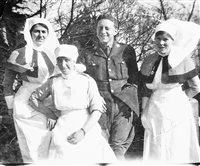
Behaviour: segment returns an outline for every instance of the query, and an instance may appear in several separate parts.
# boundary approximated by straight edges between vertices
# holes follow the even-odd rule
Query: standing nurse
[[[155,49],[155,53],[147,57],[142,64],[141,69],[142,79],[144,83],[142,107],[143,109],[142,118],[142,122],[145,129],[144,142],[144,160],[179,163],[189,163],[200,162],[200,152],[197,134],[191,103],[182,88],[183,83],[188,82],[191,90],[187,95],[191,98],[193,97],[199,100],[200,84],[197,71],[196,70],[191,55],[197,44],[200,37],[200,26],[190,22],[186,22],[174,19],[170,19],[157,26],[154,37]]]
[[[22,156],[24,162],[35,162],[42,158],[47,154],[48,150],[48,144],[50,140],[50,133],[46,125],[47,121],[47,117],[31,108],[28,104],[28,100],[32,92],[44,82],[53,74],[55,65],[56,59],[53,52],[55,47],[59,45],[56,35],[52,28],[50,24],[47,20],[40,18],[31,18],[26,21],[24,32],[24,37],[27,43],[25,47],[13,51],[6,63],[5,75],[3,84],[4,86],[4,93],[7,106],[11,113],[13,109],[13,116],[19,144]],[[23,80],[22,85],[16,93],[13,90],[13,84],[16,77],[17,77]],[[56,119],[56,116],[53,117]]]

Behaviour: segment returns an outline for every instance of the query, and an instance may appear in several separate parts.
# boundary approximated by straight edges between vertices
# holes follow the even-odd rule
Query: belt
[[[98,89],[101,91],[109,91],[110,89],[110,83],[108,82],[97,82]]]

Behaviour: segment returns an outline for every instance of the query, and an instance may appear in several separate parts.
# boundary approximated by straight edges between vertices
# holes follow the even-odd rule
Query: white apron
[[[49,75],[47,67],[45,62],[41,55],[39,55],[38,58],[38,78],[29,77],[27,78],[31,81],[30,82],[26,82],[24,81],[22,86],[20,88],[15,95],[13,107],[13,115],[18,141],[22,156],[24,162],[36,162],[40,160],[41,157],[42,159],[46,157],[51,136],[51,132],[46,128],[46,118],[42,113],[38,112],[31,108],[28,104],[28,100],[32,92],[38,87],[45,81],[46,81]]]
[[[57,163],[92,163],[111,163],[116,162],[116,158],[113,152],[105,138],[101,135],[101,128],[98,123],[96,126],[95,126],[87,133],[82,141],[75,145],[71,144],[67,141],[67,137],[73,133],[74,132],[79,130],[84,124],[88,118],[88,114],[89,115],[87,110],[79,110],[75,111],[72,111],[66,114],[61,116],[58,121],[55,128],[53,129],[52,142],[50,149],[49,155],[50,161]]]
[[[116,162],[116,158],[114,153],[106,140],[102,135],[101,127],[98,123],[89,130],[81,141],[77,144],[71,144],[67,141],[67,137],[73,133],[81,129],[88,119],[90,115],[89,111],[94,110],[90,107],[98,108],[98,105],[102,103],[101,99],[97,97],[100,95],[97,92],[97,86],[94,87],[94,83],[90,82],[88,78],[84,76],[78,74],[66,81],[61,78],[53,81],[54,102],[57,109],[61,110],[61,115],[58,120],[55,127],[52,131],[52,140],[50,148],[49,156],[49,160],[53,163],[88,163],[104,163]],[[91,97],[89,102],[89,96]],[[88,107],[92,110],[87,109]]]
[[[152,84],[147,84],[147,87],[153,89],[153,93],[142,115],[142,123],[145,129],[144,142],[144,151],[143,158],[148,161],[153,160],[153,161],[172,162],[184,163],[199,162],[200,160],[200,152],[194,118],[191,103],[190,105],[189,99],[186,95],[181,89],[181,85],[177,84],[162,84],[160,80],[161,76],[162,67],[160,62],[155,78]]]

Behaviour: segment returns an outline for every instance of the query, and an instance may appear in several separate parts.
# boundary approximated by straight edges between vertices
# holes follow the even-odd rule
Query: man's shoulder
[[[115,44],[122,46],[128,46],[128,44],[121,42],[119,42],[115,41]]]
[[[94,48],[96,47],[93,46],[89,46],[91,47],[81,48],[79,52],[79,56],[78,61],[82,61],[82,59],[85,59],[86,57],[86,59],[90,56],[94,54],[95,50]]]
[[[115,42],[115,47],[122,49],[123,49],[125,53],[135,52],[135,49],[133,48],[134,47],[129,44],[124,43],[120,42]]]
[[[117,45],[124,47],[131,47],[131,45],[126,43],[115,41],[114,44]]]

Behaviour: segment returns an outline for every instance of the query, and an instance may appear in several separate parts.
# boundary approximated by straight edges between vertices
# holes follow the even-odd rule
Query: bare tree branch
[[[75,2],[76,4],[75,0],[72,0],[71,11],[70,10],[71,15],[70,13],[70,19],[63,34],[60,39],[61,42],[64,42],[61,40],[63,40],[66,35],[67,37],[68,31],[68,30],[70,26],[73,21],[73,17]]]
[[[160,0],[160,4],[162,11],[162,15],[163,13],[164,20],[167,20],[167,17],[165,9],[163,2],[165,0]]]
[[[43,0],[40,0],[40,19],[42,16],[42,6]]]
[[[196,2],[196,0],[194,0],[191,11],[187,20],[190,21],[191,18],[193,14]]]

